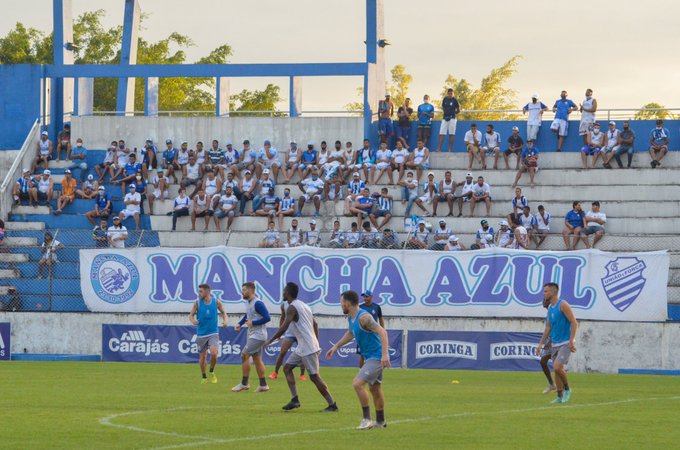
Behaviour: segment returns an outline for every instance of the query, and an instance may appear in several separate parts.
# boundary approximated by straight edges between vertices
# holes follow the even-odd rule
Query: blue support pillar
[[[73,64],[73,54],[71,50],[66,50],[66,42],[73,42],[72,21],[72,7],[71,0],[53,0],[53,58],[55,67],[62,67],[66,64]],[[73,92],[72,85],[72,80],[65,84],[64,78],[60,77],[51,79],[50,88],[50,114],[48,131],[52,139],[56,139],[56,135],[63,127],[63,120],[65,109],[65,100],[68,99],[72,101]],[[70,110],[72,105],[68,105]]]
[[[290,79],[289,92],[289,111],[290,117],[299,117],[301,114],[302,107],[301,103],[302,99],[302,77],[293,77],[288,78]]]
[[[383,9],[382,6],[382,0],[366,0],[366,60],[367,64],[364,79],[364,137],[370,139],[375,143],[375,136],[371,136],[371,127],[374,111],[377,111],[379,97],[384,89],[384,80],[382,86],[379,85],[379,79],[384,79],[384,75],[378,77],[378,34],[381,30]]]
[[[125,7],[121,54],[120,65],[126,65],[136,64],[140,17],[140,10],[138,0],[125,0]],[[134,104],[135,78],[119,78],[118,83],[116,110],[119,115],[125,115],[125,112],[134,112]]]

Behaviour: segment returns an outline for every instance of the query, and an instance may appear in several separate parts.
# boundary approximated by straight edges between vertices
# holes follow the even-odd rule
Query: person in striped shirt
[[[361,193],[362,189],[366,188],[366,183],[360,179],[360,174],[357,172],[353,172],[352,180],[348,183],[347,188],[348,194],[345,200],[345,211],[347,211],[348,215],[351,215],[350,210],[352,204]]]
[[[369,216],[369,219],[374,227],[379,231],[391,220],[392,216],[393,197],[388,192],[387,188],[383,187],[381,190],[381,194],[377,199],[375,206]],[[381,224],[378,224],[377,218],[382,218]]]
[[[284,216],[295,216],[295,201],[293,197],[291,197],[289,188],[285,188],[283,198],[280,199],[278,206],[278,210],[276,214],[278,219],[278,228],[281,229],[283,228],[283,222]]]
[[[22,174],[22,177],[18,179],[13,188],[13,196],[15,205],[19,205],[21,200],[28,200],[31,206],[37,206],[38,204],[37,183],[31,175],[30,170],[24,167]]]
[[[258,246],[261,248],[278,248],[282,247],[280,240],[280,235],[279,231],[275,229],[275,222],[272,220],[270,220],[266,231],[263,239]]]

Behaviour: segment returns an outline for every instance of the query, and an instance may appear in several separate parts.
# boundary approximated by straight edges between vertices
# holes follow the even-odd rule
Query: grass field
[[[30,449],[45,448],[284,448],[299,449],[352,448],[389,449],[494,448],[617,448],[676,448],[680,439],[680,378],[671,377],[571,374],[572,401],[565,405],[549,405],[553,397],[540,394],[546,384],[541,373],[518,373],[424,370],[389,370],[385,375],[387,429],[355,431],[361,412],[351,386],[354,369],[321,369],[341,410],[339,414],[317,412],[326,405],[309,381],[298,384],[302,408],[285,414],[280,408],[290,399],[284,378],[272,381],[270,393],[256,394],[251,391],[235,394],[228,390],[240,380],[239,366],[218,366],[218,385],[199,385],[198,368],[193,365],[113,363],[37,363],[11,362],[0,364],[0,448]]]

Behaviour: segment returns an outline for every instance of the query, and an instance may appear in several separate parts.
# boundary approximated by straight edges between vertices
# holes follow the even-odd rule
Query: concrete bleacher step
[[[10,269],[0,269],[0,278],[3,279],[18,278],[20,274],[18,270]]]
[[[6,245],[11,246],[36,246],[38,241],[37,238],[27,237],[9,237],[5,239]]]
[[[29,255],[22,253],[0,253],[0,263],[14,263],[29,262]]]
[[[20,230],[29,231],[40,231],[45,229],[45,222],[27,222],[13,221],[5,222],[5,226],[6,230],[12,230],[16,231]]]
[[[47,206],[31,206],[19,205],[12,207],[12,214],[19,215],[25,215],[46,214],[50,214],[50,208]]]

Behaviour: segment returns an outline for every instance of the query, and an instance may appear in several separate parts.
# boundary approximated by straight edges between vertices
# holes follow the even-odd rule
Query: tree
[[[283,100],[280,95],[280,87],[269,83],[263,91],[252,91],[244,89],[238,94],[231,96],[230,101],[230,116],[243,116],[247,117],[262,116],[282,116],[282,113],[273,113],[263,112],[248,114],[239,114],[238,111],[275,111],[277,103]]]
[[[46,37],[44,33],[33,28],[26,28],[22,23],[17,22],[14,29],[10,30],[5,37],[0,38],[0,64],[42,64],[52,62],[52,39]]]
[[[672,113],[665,109],[665,106],[655,102],[651,102],[644,105],[642,107],[635,115],[634,118],[636,120],[647,120],[670,119],[674,117]],[[650,111],[645,109],[657,109]]]
[[[364,105],[363,101],[356,101],[345,104],[344,109],[349,112],[353,115],[359,116],[363,115]],[[359,98],[363,99],[364,91],[363,87],[358,87],[356,90],[356,94]]]
[[[387,89],[391,94],[392,100],[396,108],[402,105],[407,97],[410,84],[413,80],[413,76],[405,72],[405,66],[398,64],[393,67],[390,72],[391,72],[392,85]]]

